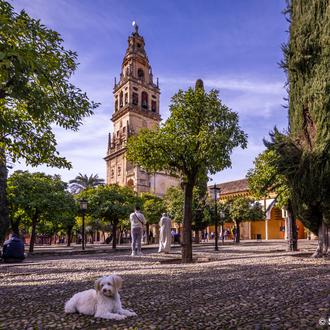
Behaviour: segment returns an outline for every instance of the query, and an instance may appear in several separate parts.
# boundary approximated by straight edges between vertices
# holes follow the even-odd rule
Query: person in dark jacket
[[[13,233],[10,239],[4,242],[3,249],[2,259],[6,262],[20,262],[24,260],[25,259],[24,250],[24,244],[17,234]]]

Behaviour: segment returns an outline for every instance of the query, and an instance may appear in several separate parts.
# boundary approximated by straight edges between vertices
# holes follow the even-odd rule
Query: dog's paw
[[[124,315],[117,314],[113,316],[113,319],[116,320],[122,320],[126,318],[128,316]]]
[[[131,311],[128,312],[130,313],[126,315],[129,316],[137,316],[137,314],[135,312]]]

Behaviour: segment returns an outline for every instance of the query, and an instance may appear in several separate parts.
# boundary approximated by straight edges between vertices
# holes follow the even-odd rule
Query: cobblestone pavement
[[[135,329],[328,329],[318,324],[320,317],[330,317],[330,266],[329,259],[311,259],[310,255],[316,243],[306,241],[300,244],[301,251],[297,253],[285,253],[285,242],[244,242],[238,246],[228,244],[220,247],[218,252],[213,251],[213,247],[205,244],[194,248],[194,257],[199,259],[194,264],[181,264],[176,262],[181,256],[178,248],[168,255],[160,255],[149,249],[143,257],[130,257],[127,252],[69,256],[34,256],[29,258],[22,264],[0,264],[0,298],[1,304],[0,329]],[[74,293],[94,287],[94,279],[114,272],[122,276],[124,283],[121,293],[123,307],[134,310],[139,316],[120,321],[97,319],[93,317],[75,314],[66,315],[63,311],[64,304]]]

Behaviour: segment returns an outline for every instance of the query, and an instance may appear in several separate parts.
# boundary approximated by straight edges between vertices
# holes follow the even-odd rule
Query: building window
[[[152,100],[151,104],[151,108],[152,112],[156,112],[157,108],[157,104],[156,101]]]
[[[133,105],[138,105],[138,94],[134,92],[133,91],[132,97],[132,101]]]
[[[115,111],[119,110],[118,109],[118,100],[116,100],[115,103]]]
[[[120,176],[121,174],[121,168],[119,165],[117,172],[117,176]]]
[[[111,169],[111,178],[114,178],[114,169]]]
[[[141,102],[142,108],[147,109],[148,109],[148,95],[147,93],[143,91],[141,95]]]
[[[144,73],[143,69],[138,69],[138,79],[144,81]]]
[[[128,104],[128,93],[125,93],[125,105]]]
[[[121,90],[119,98],[119,106],[122,107],[123,105],[123,93]]]
[[[124,106],[123,105],[123,91],[122,92],[121,90],[119,99],[120,107]]]

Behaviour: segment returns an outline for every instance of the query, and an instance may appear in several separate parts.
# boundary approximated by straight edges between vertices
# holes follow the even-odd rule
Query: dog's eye
[[[108,283],[109,286],[111,286],[111,283]]]

